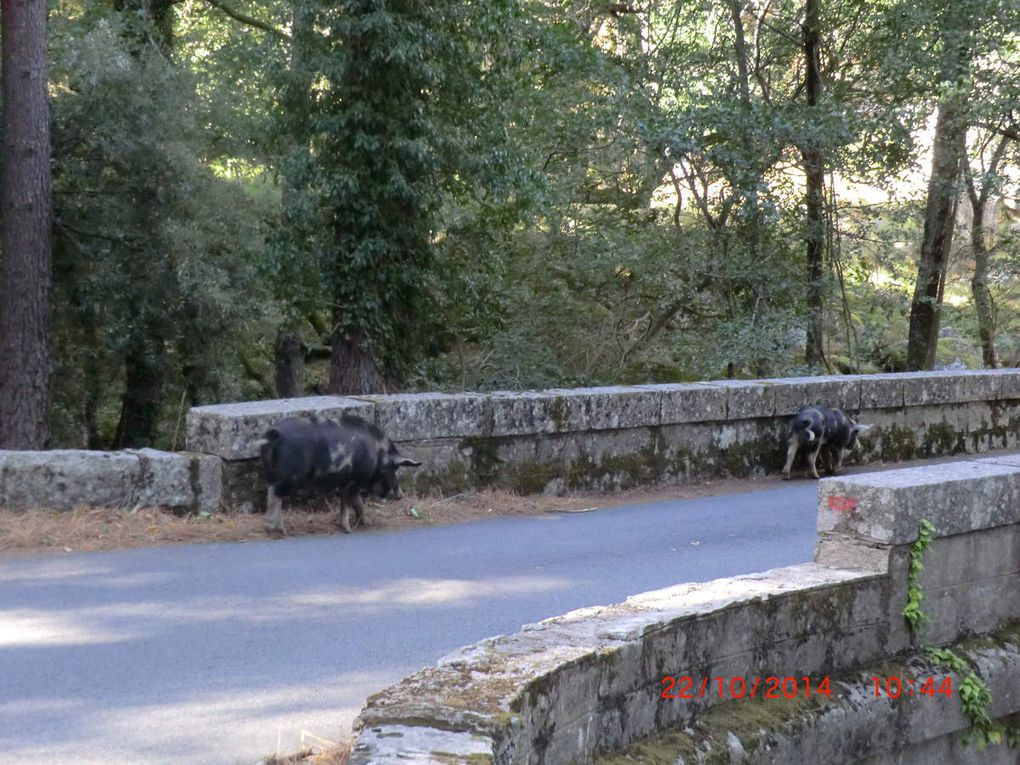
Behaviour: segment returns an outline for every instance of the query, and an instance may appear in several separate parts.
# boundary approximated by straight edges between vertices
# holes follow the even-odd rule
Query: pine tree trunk
[[[164,341],[150,331],[148,337],[140,335],[131,339],[125,360],[125,391],[122,398],[122,407],[115,438],[114,448],[139,448],[152,446],[155,440],[162,397],[165,372],[164,356],[165,350]]]
[[[52,360],[51,295],[51,219],[52,215],[50,126],[47,85],[46,34],[47,4],[41,0],[3,0],[0,20],[2,40],[4,172],[0,186],[0,449],[42,449],[48,444],[48,414]]]
[[[807,274],[807,290],[806,301],[808,310],[807,338],[805,359],[807,364],[815,366],[824,363],[824,290],[823,277],[824,273],[823,246],[825,230],[824,205],[824,158],[818,145],[810,143],[802,148],[806,180],[806,214],[805,227]],[[817,105],[822,89],[819,55],[820,25],[820,0],[806,0],[805,19],[803,28],[806,69],[805,80],[808,109]]]
[[[304,391],[304,347],[300,334],[295,331],[280,329],[277,334],[274,351],[275,382],[276,396],[283,398],[292,398],[302,396]]]
[[[386,392],[387,388],[385,380],[373,358],[362,348],[358,338],[346,337],[337,332],[332,337],[330,367],[329,392],[335,394],[362,394]]]

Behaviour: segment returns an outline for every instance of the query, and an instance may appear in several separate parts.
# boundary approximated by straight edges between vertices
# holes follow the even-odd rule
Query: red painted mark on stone
[[[839,496],[830,496],[827,498],[828,506],[831,510],[838,512],[854,512],[858,504],[857,500],[849,497]]]

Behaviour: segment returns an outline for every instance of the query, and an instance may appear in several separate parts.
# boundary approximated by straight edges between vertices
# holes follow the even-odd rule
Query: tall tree
[[[47,445],[52,346],[51,327],[51,229],[52,223],[50,123],[48,96],[46,16],[48,4],[42,0],[4,0],[0,17],[2,44],[3,112],[3,170],[0,185],[0,448],[39,449]]]
[[[1010,130],[1001,135],[988,134],[978,150],[978,159],[982,161],[981,174],[976,174],[968,161],[964,166],[966,189],[971,206],[970,241],[974,264],[974,270],[971,281],[971,292],[977,316],[983,363],[986,368],[998,367],[998,357],[995,340],[995,319],[992,295],[989,284],[992,251],[987,239],[996,235],[996,207],[993,196],[1001,182],[999,171],[1010,141],[1018,139],[1020,135],[1010,136]],[[984,150],[994,142],[994,146],[989,159],[985,163]]]
[[[814,140],[808,139],[801,147],[806,179],[806,212],[805,229],[807,248],[807,301],[808,312],[806,354],[806,362],[814,367],[824,361],[823,339],[824,335],[824,262],[823,258],[825,235],[825,158],[816,132]],[[803,28],[803,41],[805,64],[805,93],[809,112],[816,112],[822,92],[822,81],[819,50],[821,39],[821,0],[806,0]]]
[[[998,49],[1014,38],[1018,13],[1016,5],[995,0],[963,0],[952,3],[934,3],[931,11],[934,60],[934,80],[932,88],[938,95],[931,168],[928,184],[923,233],[910,315],[907,360],[908,369],[930,369],[934,366],[941,319],[941,311],[958,205],[963,191],[963,173],[967,157],[967,134],[981,113],[981,100],[988,98],[998,100],[999,87],[992,83],[1001,78]]]
[[[941,308],[960,195],[959,180],[966,154],[967,110],[968,93],[957,91],[946,98],[939,106],[934,138],[918,272],[911,308],[906,366],[911,370],[931,369],[934,364],[941,318]]]
[[[289,76],[304,87],[306,118],[299,115],[291,124],[308,127],[309,135],[291,137],[293,160],[305,167],[288,178],[294,208],[285,212],[286,236],[303,257],[289,258],[279,266],[290,273],[316,271],[321,275],[298,286],[313,294],[320,292],[329,305],[331,358],[329,389],[334,392],[363,393],[383,390],[400,381],[429,341],[432,262],[436,216],[444,191],[470,173],[473,146],[461,140],[479,114],[471,109],[484,85],[483,69],[493,69],[498,56],[490,55],[502,31],[499,22],[509,3],[476,4],[455,0],[428,3],[421,0],[347,0],[338,4],[307,0],[310,18],[302,28],[315,34],[303,42]]]

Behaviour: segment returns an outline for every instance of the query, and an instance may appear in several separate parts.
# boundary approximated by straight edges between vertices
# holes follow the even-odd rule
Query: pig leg
[[[809,454],[809,465],[811,474],[815,479],[819,479],[820,477],[817,470],[817,459],[821,450],[821,443]]]
[[[786,462],[782,472],[782,476],[784,480],[789,480],[790,476],[790,472],[799,446],[798,442],[795,437],[789,440]]]
[[[341,498],[341,507],[340,526],[342,531],[347,534],[351,534],[350,517],[350,511],[351,509],[349,504],[346,500],[346,498]]]
[[[356,500],[358,493],[357,489],[347,488],[341,494],[341,511],[340,526],[342,531],[347,534],[352,532],[350,521],[350,516],[352,507],[358,511]],[[357,518],[360,520],[360,511]]]
[[[286,532],[282,516],[282,499],[274,492],[274,487],[270,486],[268,490],[267,499],[266,522],[267,529],[285,534]]]
[[[364,521],[364,504],[360,491],[355,490],[352,495],[352,504],[355,510],[356,516],[356,522],[358,526],[362,525]]]
[[[831,475],[835,475],[837,471],[841,469],[844,460],[849,451],[848,449],[840,448],[835,452],[834,463],[830,472]]]

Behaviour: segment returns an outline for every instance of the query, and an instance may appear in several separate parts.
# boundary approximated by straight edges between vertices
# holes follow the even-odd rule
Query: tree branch
[[[283,31],[265,22],[237,11],[224,3],[220,0],[203,0],[208,4],[219,10],[229,17],[243,24],[256,28],[272,35],[280,39],[290,40],[290,35]]]

